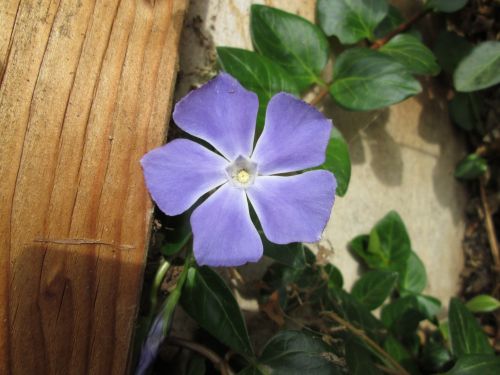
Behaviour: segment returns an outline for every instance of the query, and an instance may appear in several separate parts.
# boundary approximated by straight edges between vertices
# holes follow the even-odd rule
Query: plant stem
[[[310,105],[315,106],[321,102],[325,97],[328,93],[328,87],[327,85],[325,86],[320,86],[320,89],[317,95],[310,100],[309,103]]]
[[[150,310],[149,315],[152,317],[156,309],[158,301],[158,294],[162,283],[165,278],[166,274],[170,268],[170,263],[164,259],[163,259],[156,273],[151,287],[150,294]]]
[[[198,353],[200,354],[212,362],[216,368],[218,368],[222,375],[233,375],[234,373],[227,362],[221,358],[218,354],[206,347],[200,344],[186,339],[175,337],[169,337],[166,344],[182,347]]]
[[[364,331],[359,329],[355,327],[350,323],[339,316],[339,315],[332,311],[328,311],[322,313],[322,314],[335,321],[360,338],[364,342],[386,362],[392,367],[397,370],[399,374],[404,375],[410,375],[407,371],[374,341],[366,335]]]
[[[400,24],[393,30],[383,37],[377,40],[372,44],[371,49],[377,49],[381,47],[391,40],[395,36],[400,33],[407,31],[410,28],[417,22],[421,19],[428,13],[432,10],[427,8],[414,15],[414,16],[407,21]]]
[[[494,267],[496,272],[500,272],[500,254],[497,239],[495,228],[492,220],[492,216],[487,197],[484,178],[481,178],[479,182],[481,200],[482,202],[484,213],[485,219],[484,217],[489,242],[492,256],[494,261]]]

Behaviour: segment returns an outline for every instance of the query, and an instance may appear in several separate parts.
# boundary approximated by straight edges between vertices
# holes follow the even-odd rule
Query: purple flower
[[[335,195],[336,181],[332,173],[324,170],[315,170],[287,176],[280,175],[318,166],[323,163],[332,125],[330,121],[313,107],[289,94],[281,93],[274,96],[268,104],[264,129],[253,151],[258,102],[256,94],[246,90],[229,74],[221,74],[203,86],[193,91],[177,103],[173,115],[174,120],[181,129],[211,144],[220,154],[211,151],[197,143],[186,139],[177,139],[146,154],[141,160],[148,189],[159,208],[168,215],[182,214],[203,195],[214,189],[218,189],[195,209],[190,219],[193,233],[193,246],[195,258],[200,265],[221,266],[235,266],[258,261],[263,255],[263,246],[259,234],[250,217],[249,202],[251,203],[260,221],[264,233],[270,241],[279,244],[295,242],[314,242],[319,240],[330,215]]]

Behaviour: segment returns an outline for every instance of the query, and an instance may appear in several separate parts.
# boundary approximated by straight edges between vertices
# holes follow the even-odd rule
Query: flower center
[[[238,182],[245,184],[250,180],[250,174],[244,169],[243,169],[238,172],[236,177]]]
[[[243,156],[238,156],[233,162],[226,167],[226,174],[230,182],[236,187],[241,188],[245,188],[252,185],[254,181],[257,174],[257,164],[253,162],[247,158]]]

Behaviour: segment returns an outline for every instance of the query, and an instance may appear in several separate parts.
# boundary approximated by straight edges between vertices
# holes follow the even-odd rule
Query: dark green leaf
[[[359,235],[352,240],[349,244],[349,248],[356,256],[360,258],[365,262],[368,267],[374,269],[385,268],[386,266],[384,259],[381,254],[374,253],[368,252],[369,235]]]
[[[328,280],[328,288],[337,288],[341,289],[342,288],[344,283],[342,274],[338,268],[331,264],[327,264],[323,267],[323,271],[325,272],[327,280]]]
[[[455,365],[446,375],[496,375],[500,374],[500,358],[493,355],[465,355],[467,356],[460,357]]]
[[[487,41],[481,43],[473,48],[472,51],[463,58],[458,65],[453,75],[454,85],[457,90],[463,92],[471,92],[490,87],[500,82],[500,42],[496,41]]]
[[[478,313],[492,312],[500,308],[500,301],[493,297],[485,294],[476,296],[467,302],[466,306],[471,312]]]
[[[406,67],[408,71],[414,74],[433,75],[437,75],[440,71],[440,67],[437,63],[436,58],[430,49],[429,49],[417,38],[408,34],[399,34],[391,39],[388,43],[381,47],[379,51],[392,57]]]
[[[367,350],[359,340],[358,338],[350,334],[345,342],[345,354],[346,360],[350,375],[379,375],[384,374],[377,367],[371,355],[371,352]]]
[[[465,6],[468,0],[429,0],[427,4],[426,4],[428,8],[431,8],[436,11],[449,13],[454,12],[459,10]]]
[[[407,296],[398,299],[387,305],[383,306],[381,313],[381,320],[393,333],[400,337],[407,336],[413,334],[418,326],[419,322],[426,319],[426,315],[421,310],[415,296]]]
[[[450,301],[449,312],[449,323],[451,347],[454,354],[459,357],[469,354],[491,354],[494,352],[492,347],[489,345],[488,340],[481,327],[472,314],[459,299],[454,298]]]
[[[326,150],[326,156],[324,164],[320,168],[331,171],[335,175],[337,183],[336,194],[339,196],[344,196],[348,187],[351,175],[351,164],[348,145],[340,133],[336,128],[332,128],[331,137]]]
[[[301,17],[270,7],[259,5],[251,5],[251,33],[254,46],[257,51],[282,66],[293,78],[300,90],[307,88],[310,84],[322,82],[320,75],[327,62],[329,53],[329,47],[327,39],[318,27]]]
[[[281,245],[270,242],[265,236],[260,236],[263,242],[264,248],[264,255],[268,256],[278,262],[287,266],[297,268],[301,268],[305,267],[305,262],[304,247],[302,243],[293,243],[285,245]]]
[[[422,295],[416,295],[415,297],[416,299],[418,310],[423,313],[426,318],[430,320],[434,319],[441,309],[441,302],[436,298],[430,296]]]
[[[411,355],[405,347],[396,339],[392,335],[388,335],[384,343],[384,348],[387,353],[399,363],[413,374],[418,373],[417,367],[413,360]]]
[[[192,354],[187,365],[186,371],[185,375],[205,375],[206,371],[205,358],[197,354]]]
[[[391,57],[380,52],[365,48],[352,48],[340,54],[335,63],[333,75],[334,79],[333,83],[330,87],[330,92],[334,99],[343,107],[353,110],[371,110],[387,106],[401,101],[420,92],[421,87],[418,81],[414,79],[404,66],[396,61]]]
[[[434,48],[434,52],[440,65],[446,73],[452,74],[460,61],[470,52],[473,46],[472,44],[462,37],[453,32],[444,31],[439,34]]]
[[[452,360],[451,354],[442,343],[433,341],[428,341],[422,349],[422,353],[420,361],[423,368],[428,373],[435,373],[440,372],[446,369]]]
[[[269,375],[264,368],[262,368],[257,365],[253,366],[250,366],[244,369],[237,374],[239,375]]]
[[[488,167],[486,160],[476,154],[470,154],[458,164],[455,170],[454,176],[458,178],[466,180],[478,178],[482,175],[487,171]]]
[[[422,292],[425,288],[427,284],[427,277],[425,267],[423,263],[415,252],[411,251],[406,263],[406,267],[404,269],[400,278],[399,286],[402,291],[414,293],[418,293]]]
[[[469,131],[476,129],[482,130],[481,115],[483,111],[483,103],[477,93],[457,93],[449,103],[449,110],[452,120],[463,129]]]
[[[392,31],[398,26],[402,23],[405,22],[405,18],[401,14],[398,8],[397,8],[389,4],[388,12],[386,16],[380,23],[376,28],[374,32],[376,38],[381,38],[385,36]]]
[[[175,254],[181,250],[187,243],[191,237],[192,234],[189,219],[192,211],[191,210],[181,215],[167,217],[166,225],[169,229],[168,233],[167,233],[164,245],[161,248],[161,253],[165,256],[170,256]]]
[[[238,352],[245,354],[252,354],[253,350],[250,342],[244,319],[237,303],[230,289],[217,273],[207,267],[202,267],[198,269],[194,268],[189,269],[187,278],[182,292],[181,301],[182,306],[187,313],[204,329],[220,341]]]
[[[376,270],[366,273],[359,279],[354,284],[351,292],[352,296],[371,310],[373,310],[382,305],[382,304],[392,292],[398,278],[398,273],[385,270]]]
[[[276,335],[267,343],[258,362],[265,364],[273,375],[302,375],[306,374],[325,375],[343,374],[343,368],[335,364],[335,359],[340,360],[330,347],[323,342],[320,337],[317,337],[305,332],[295,331],[281,331]]]
[[[375,225],[370,233],[368,248],[368,252],[379,255],[382,259],[385,267],[401,272],[405,269],[408,258],[411,253],[411,243],[405,226],[401,218],[397,212],[391,211]]]
[[[384,18],[388,11],[387,0],[318,0],[317,5],[317,18],[324,32],[329,36],[334,35],[338,37],[342,44],[352,44],[364,38],[374,40],[374,31],[376,27]]]
[[[259,98],[259,110],[257,123],[262,129],[264,122],[266,108],[269,101],[276,93],[284,91],[298,96],[299,92],[298,88],[293,80],[285,70],[271,60],[252,51],[237,48],[223,47],[217,47],[218,60],[222,69],[230,74],[234,77],[247,89],[256,93]]]

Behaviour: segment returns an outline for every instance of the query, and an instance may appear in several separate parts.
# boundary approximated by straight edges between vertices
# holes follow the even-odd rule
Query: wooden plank
[[[171,109],[171,101],[178,60],[177,48],[187,0],[1,0],[0,6],[0,185],[0,374],[122,374],[126,372],[131,337],[141,284],[152,209],[143,181],[139,160],[146,151],[162,143]]]

